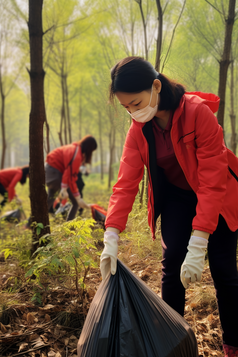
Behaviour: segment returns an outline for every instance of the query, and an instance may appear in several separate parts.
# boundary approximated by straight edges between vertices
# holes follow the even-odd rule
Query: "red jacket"
[[[69,187],[74,196],[80,195],[79,194],[78,188],[76,183],[78,176],[79,169],[81,165],[83,159],[82,155],[81,148],[77,143],[71,143],[73,144],[66,145],[55,149],[48,154],[46,158],[46,162],[51,166],[57,169],[63,174],[61,186],[64,187]]]
[[[8,168],[0,170],[0,182],[8,192],[8,198],[10,202],[16,195],[15,190],[15,188],[16,184],[21,180],[23,173],[21,169],[19,168]]]
[[[217,227],[219,214],[224,217],[229,227],[233,231],[238,230],[238,159],[230,150],[225,147],[223,137],[223,131],[213,113],[218,110],[219,99],[216,95],[197,92],[184,94],[174,114],[171,131],[171,137],[176,157],[182,169],[189,184],[197,195],[198,202],[195,216],[192,223],[193,229],[213,233]],[[153,149],[148,150],[154,137],[149,133],[153,131],[151,121],[145,124],[133,121],[127,135],[121,160],[117,183],[113,188],[113,193],[110,199],[105,227],[117,227],[120,231],[124,230],[130,212],[143,174],[144,164],[148,169],[149,174],[148,201],[148,219],[153,238],[155,238],[155,223],[160,211],[155,212],[155,206],[157,183],[155,179],[155,165],[151,165]]]

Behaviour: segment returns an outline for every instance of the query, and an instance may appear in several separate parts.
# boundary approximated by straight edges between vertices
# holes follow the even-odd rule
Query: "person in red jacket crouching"
[[[48,209],[50,212],[57,193],[60,191],[59,195],[60,199],[65,199],[69,197],[72,203],[72,207],[67,217],[67,221],[74,219],[77,212],[78,208],[90,208],[90,205],[86,204],[81,197],[76,183],[78,176],[79,169],[82,164],[91,163],[92,153],[97,147],[97,143],[94,137],[87,135],[78,142],[56,148],[47,155],[45,167],[46,183],[48,190]]]
[[[0,208],[1,208],[5,205],[7,201],[11,201],[15,198],[17,204],[21,205],[21,201],[16,194],[15,189],[16,185],[19,181],[22,185],[26,183],[27,176],[28,178],[29,176],[29,166],[26,166],[22,167],[8,168],[0,170],[0,194],[4,197],[0,204]]]
[[[111,71],[111,82],[110,97],[111,101],[116,97],[132,118],[132,122],[127,135],[121,159],[118,180],[114,187],[110,200],[105,224],[104,247],[101,257],[101,271],[103,279],[110,273],[115,274],[117,267],[117,260],[119,233],[125,229],[128,216],[132,208],[144,170],[147,166],[149,180],[148,195],[148,220],[154,240],[157,219],[161,214],[161,238],[163,254],[162,267],[162,298],[173,308],[183,316],[185,303],[185,289],[192,283],[201,280],[205,256],[207,250],[211,273],[214,282],[223,334],[223,346],[226,356],[232,356],[238,353],[238,279],[236,259],[238,220],[238,158],[224,145],[223,131],[214,114],[219,108],[219,99],[216,95],[199,92],[186,92],[182,85],[157,72],[149,62],[139,57],[128,57],[118,62]]]

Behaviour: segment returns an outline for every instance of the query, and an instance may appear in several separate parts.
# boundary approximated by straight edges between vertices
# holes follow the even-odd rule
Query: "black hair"
[[[82,153],[85,154],[85,163],[91,163],[92,153],[93,151],[97,149],[97,144],[96,140],[93,136],[89,135],[87,135],[79,141],[79,144],[81,148]]]
[[[154,68],[151,63],[140,57],[130,56],[132,57],[127,57],[118,62],[111,70],[111,81],[109,99],[112,103],[116,92],[137,93],[147,90],[151,90],[152,85],[155,79],[159,79],[162,85],[160,95],[160,101],[159,110],[175,110],[179,105],[181,98],[185,92],[185,87],[177,82],[171,80],[167,77],[162,74],[159,74]]]
[[[20,181],[20,182],[22,185],[26,183],[27,175],[29,175],[29,166],[23,166],[25,167],[21,167],[22,173],[22,177]]]

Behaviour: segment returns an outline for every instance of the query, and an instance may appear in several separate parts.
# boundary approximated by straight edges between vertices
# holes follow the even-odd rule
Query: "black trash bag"
[[[117,272],[114,276],[112,275],[102,282],[92,302],[78,342],[77,352],[79,357],[192,357],[198,357],[198,351],[196,339],[191,328],[183,317],[182,317],[158,296],[141,280],[124,265],[118,259]]]
[[[26,218],[24,211],[21,209],[15,209],[17,210],[8,211],[3,215],[0,218],[0,220],[4,220],[13,223],[18,223]]]

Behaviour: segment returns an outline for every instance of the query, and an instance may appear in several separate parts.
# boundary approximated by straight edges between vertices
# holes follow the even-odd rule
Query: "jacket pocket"
[[[194,140],[195,138],[195,131],[191,132],[186,134],[182,137],[183,143],[186,143]]]
[[[228,177],[230,173],[230,177],[231,175],[234,179],[235,177],[235,179],[238,183],[238,177],[237,176],[232,169],[228,166],[228,174],[229,172]]]

